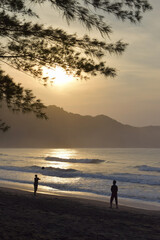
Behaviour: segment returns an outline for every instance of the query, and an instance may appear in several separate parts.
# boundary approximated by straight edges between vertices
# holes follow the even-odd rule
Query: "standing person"
[[[38,175],[35,175],[34,182],[34,194],[36,197],[36,193],[38,188],[38,182],[40,179],[36,176]]]
[[[111,187],[111,193],[110,204],[110,208],[112,208],[112,203],[115,198],[116,208],[118,208],[118,195],[117,197],[118,190],[118,186],[116,184],[116,179],[115,181],[114,179],[113,184]]]

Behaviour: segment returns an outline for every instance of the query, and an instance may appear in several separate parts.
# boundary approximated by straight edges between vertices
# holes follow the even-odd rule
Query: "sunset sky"
[[[110,37],[113,42],[121,39],[129,44],[125,53],[121,56],[110,56],[105,59],[110,67],[116,67],[118,76],[113,79],[107,78],[107,79],[102,76],[98,76],[87,81],[73,80],[63,83],[45,87],[37,80],[30,77],[13,69],[10,69],[6,66],[4,67],[17,82],[21,82],[25,88],[29,88],[33,90],[34,94],[39,98],[47,105],[56,105],[63,108],[67,111],[84,115],[90,115],[94,116],[99,114],[103,114],[115,119],[125,124],[129,124],[135,126],[160,125],[160,46],[159,42],[160,36],[160,27],[159,23],[160,13],[160,0],[152,0],[151,3],[154,9],[151,11],[146,13],[141,23],[136,25],[131,24],[127,22],[123,23],[108,15],[108,22],[112,27],[114,33]],[[53,10],[46,6],[46,9],[43,5],[37,10],[41,17],[41,21],[56,28],[62,28],[68,32],[73,33],[77,32],[81,36],[87,34],[92,37],[97,38],[99,37],[99,33],[95,31],[89,32],[78,23],[73,23],[68,26],[64,20]],[[109,41],[107,37],[105,41]]]

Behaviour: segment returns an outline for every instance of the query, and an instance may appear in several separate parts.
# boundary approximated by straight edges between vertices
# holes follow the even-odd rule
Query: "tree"
[[[116,71],[114,68],[107,66],[103,59],[106,54],[122,54],[126,48],[127,44],[121,41],[114,43],[106,42],[105,35],[109,36],[112,32],[111,27],[106,24],[106,15],[111,14],[115,15],[117,19],[123,21],[128,20],[133,23],[139,22],[142,18],[143,12],[153,9],[147,0],[80,0],[1,0],[0,5],[0,36],[1,40],[0,47],[0,61],[5,63],[21,71],[25,72],[41,79],[46,83],[48,79],[43,77],[43,67],[54,68],[57,66],[62,67],[69,74],[73,74],[75,77],[87,79],[89,75],[94,76],[98,74],[112,77],[116,76]],[[65,18],[67,22],[79,20],[89,31],[96,27],[104,41],[93,39],[86,35],[80,39],[76,34],[68,34],[60,28],[55,29],[35,23],[35,18],[38,18],[37,14],[29,8],[30,4],[44,4],[48,1],[55,9],[60,11]],[[8,97],[5,90],[0,91],[0,101],[5,100],[11,109],[15,110],[15,104],[17,110],[28,111],[34,111],[38,116],[45,117],[45,114],[39,114],[44,106],[39,100],[35,100],[31,91],[25,90],[18,85],[14,84],[12,79],[0,72],[0,86],[9,88],[5,81],[13,82],[10,91],[10,99],[8,104]],[[21,89],[21,95],[17,97],[15,89]],[[24,100],[27,93],[31,100]],[[5,129],[2,122],[0,129]],[[35,109],[35,106],[38,107],[38,113]],[[23,107],[28,102],[27,108]],[[32,21],[28,22],[29,17]],[[15,99],[18,99],[18,105],[17,103]]]
[[[35,100],[36,97],[33,95],[31,90],[26,90],[21,87],[20,84],[15,84],[13,80],[8,76],[3,73],[4,72],[0,70],[0,101],[1,103],[4,99],[4,97],[8,108],[12,109],[12,111],[16,112],[21,110],[24,113],[32,112],[39,118],[43,118],[47,119],[46,115],[42,111],[42,110],[45,106],[43,105],[39,99]],[[0,130],[4,131],[8,130],[9,126],[7,126],[0,118]]]

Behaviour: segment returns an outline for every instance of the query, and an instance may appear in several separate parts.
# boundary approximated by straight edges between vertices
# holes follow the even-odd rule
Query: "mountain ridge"
[[[132,147],[151,148],[160,148],[160,126],[154,126],[136,127],[121,123],[103,114],[95,116],[85,115],[83,116],[79,114],[68,112],[61,108],[54,105],[51,105],[46,108],[46,113],[49,119],[47,120],[42,120],[38,119],[32,114],[14,114],[9,110],[2,108],[0,110],[0,115],[2,115],[4,120],[11,126],[10,130],[4,133],[0,132],[0,147],[38,147],[60,148],[91,147],[95,148],[110,147],[125,147],[134,148]]]

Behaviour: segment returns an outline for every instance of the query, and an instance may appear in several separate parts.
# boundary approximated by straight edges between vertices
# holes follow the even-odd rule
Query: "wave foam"
[[[137,169],[141,171],[147,171],[160,172],[160,168],[158,167],[153,167],[145,165],[140,165],[142,166],[136,166]]]
[[[38,173],[46,176],[51,176],[67,178],[68,177],[73,178],[78,176],[79,175],[78,172],[81,173],[77,170],[73,169],[65,169],[50,167],[42,167],[38,166],[34,165],[36,166],[22,167],[14,166],[0,166],[0,170],[14,171],[23,172],[35,173],[38,174]]]
[[[87,163],[85,164],[90,163],[95,164],[99,163],[104,162],[104,160],[96,159],[67,159],[55,157],[51,157],[49,156],[45,158],[45,160],[50,161],[66,162],[73,163]]]
[[[0,156],[8,156],[8,154],[6,154],[0,153]]]
[[[96,173],[87,173],[73,169],[65,169],[50,167],[43,167],[45,168],[38,166],[20,167],[10,166],[0,166],[0,170],[16,171],[33,173],[36,174],[41,174],[47,176],[59,177],[64,178],[77,178],[92,179],[111,180],[115,179],[119,182],[123,182],[140,184],[147,185],[159,185],[160,180],[160,176],[149,175],[133,174],[127,173],[123,173],[105,174],[107,175]]]
[[[97,194],[101,196],[110,196],[110,190],[109,192],[107,188],[101,189],[102,188],[93,189],[89,187],[80,185],[79,186],[75,186],[71,184],[62,183],[46,182],[40,181],[39,185],[42,186],[51,188],[55,190],[66,191],[71,191],[84,193],[91,194],[89,193]],[[135,199],[147,201],[156,202],[160,203],[160,198],[159,194],[151,194],[142,191],[135,190],[137,191],[127,191],[125,194],[122,190],[122,192],[119,192],[119,197],[131,199]],[[0,178],[0,181],[5,181],[9,182],[27,184],[31,184],[33,187],[33,181],[28,181],[20,179],[12,179]]]

